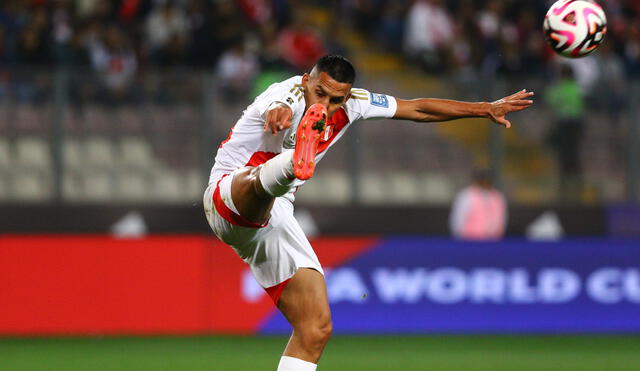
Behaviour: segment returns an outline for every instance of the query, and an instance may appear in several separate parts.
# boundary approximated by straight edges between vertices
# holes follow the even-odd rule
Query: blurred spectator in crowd
[[[27,21],[29,17],[29,15],[26,4],[18,0],[3,0],[0,4],[0,24],[3,25],[8,36],[9,44],[12,44],[13,40],[12,39],[16,36]]]
[[[272,84],[283,80],[295,73],[291,71],[292,67],[282,58],[278,44],[277,33],[277,26],[275,22],[269,22],[261,27],[261,39],[262,49],[259,57],[260,71],[254,81],[250,94],[250,98],[255,98],[265,90]]]
[[[411,59],[417,61],[426,72],[431,73],[436,73],[446,71],[449,65],[450,47],[454,37],[454,27],[450,15],[444,7],[441,0],[417,0],[410,9],[408,15],[404,41],[405,53]]]
[[[485,170],[476,170],[473,175],[473,180],[472,184],[460,191],[454,200],[450,217],[450,228],[453,235],[457,238],[465,240],[497,240],[503,237],[506,229],[507,221],[507,208],[505,198],[501,192],[493,187],[489,171]]]
[[[455,30],[449,13],[444,7],[441,0],[417,0],[409,10],[407,18],[404,43],[405,53],[411,58],[421,65],[429,73],[445,71],[448,67],[449,48],[455,35]]]
[[[47,38],[48,34],[48,29],[47,14],[44,8],[39,8],[30,16],[30,21],[20,34],[17,47],[17,52],[18,64],[25,66],[44,66],[52,63],[49,45]]]
[[[213,50],[213,61],[217,60],[222,53],[230,48],[234,47],[234,43],[238,40],[243,39],[248,29],[243,21],[243,17],[235,1],[231,0],[220,0],[215,3],[215,8],[213,14],[213,18],[211,23],[212,27],[211,33],[205,37],[213,37],[213,45],[211,46]]]
[[[625,71],[625,67],[623,58],[614,52],[611,43],[603,43],[594,57],[599,70],[599,78],[596,91],[597,96],[593,100],[601,105],[604,112],[608,115],[610,126],[614,134],[611,138],[611,152],[619,155],[622,159],[624,155],[619,144],[623,142],[625,138],[619,137],[622,133],[620,129],[621,125],[621,121],[627,104],[626,98],[627,88],[627,77]]]
[[[502,43],[504,36],[508,36],[513,29],[507,27],[505,14],[506,10],[506,2],[499,0],[489,0],[480,9],[477,13],[476,24],[478,28],[482,50],[482,63],[481,70],[483,75],[488,79],[493,78],[504,63],[503,57],[512,59],[515,57],[513,47],[507,43]],[[503,53],[503,50],[509,53]]]
[[[70,44],[73,37],[74,31],[72,24],[73,21],[69,2],[62,0],[55,0],[52,2],[51,21],[51,28],[53,52],[55,59],[57,63],[63,63],[67,62],[68,55],[70,51]]]
[[[271,1],[267,0],[237,0],[241,8],[246,17],[252,22],[259,25],[263,25],[269,21],[272,17],[272,10],[273,12]]]
[[[209,4],[205,4],[205,0],[189,0],[187,7],[187,17],[189,24],[190,36],[188,43],[186,52],[187,56],[188,64],[192,66],[205,67],[213,65],[214,61],[214,39],[213,10],[209,8]]]
[[[227,51],[221,56],[216,69],[216,77],[226,100],[231,101],[238,100],[243,101],[247,96],[251,87],[252,81],[257,74],[259,69],[258,61],[255,55],[246,48],[245,42],[239,40],[231,49]]]
[[[86,19],[92,17],[99,12],[98,8],[107,6],[109,4],[104,4],[108,1],[102,0],[76,0],[75,3],[76,13],[78,17],[82,19]]]
[[[546,101],[555,118],[547,137],[549,143],[556,153],[561,184],[561,195],[566,199],[575,199],[580,197],[582,186],[580,156],[580,147],[584,134],[584,124],[583,120],[585,111],[584,97],[581,89],[573,75],[573,70],[567,64],[561,64],[560,68],[559,77],[547,87],[545,93]]]
[[[293,66],[289,65],[282,55],[278,41],[278,32],[277,25],[273,22],[269,22],[261,27],[260,31],[261,43],[262,46],[260,56],[260,60],[261,70],[266,71],[272,70],[273,71],[289,71],[293,69]]]
[[[14,76],[13,90],[16,97],[21,101],[35,103],[43,99],[48,92],[46,88],[46,77],[42,74],[46,72],[46,67],[52,63],[51,50],[48,40],[48,27],[47,14],[44,8],[38,8],[32,12],[21,32],[19,32],[16,49],[16,68]]]
[[[488,53],[494,53],[498,52],[501,27],[504,16],[504,1],[498,0],[490,0],[485,3],[485,6],[477,14],[477,25],[481,36],[483,40],[483,48]]]
[[[166,1],[156,6],[148,16],[146,23],[146,34],[147,44],[151,51],[152,55],[156,56],[162,53],[169,43],[176,40],[185,40],[187,36],[188,24],[186,16],[182,9],[177,6],[173,1]]]
[[[157,65],[165,67],[172,66],[177,67],[185,65],[187,62],[187,56],[186,52],[187,44],[186,40],[178,34],[173,34],[164,48],[158,51],[156,57]]]
[[[626,68],[631,76],[640,76],[640,12],[629,24],[627,35],[623,48],[623,53],[625,60]]]
[[[1,23],[0,26],[0,67],[5,67],[8,65],[9,61],[9,46],[7,40],[7,35],[6,33],[5,28]]]
[[[493,48],[493,39],[485,39],[487,44],[491,51],[487,56],[485,67],[485,71],[491,75],[498,73],[505,75],[523,75],[528,76],[542,72],[545,43],[534,7],[523,7],[518,9],[514,21],[508,21],[506,17],[501,20],[497,36],[498,48]],[[501,6],[496,6],[495,11],[502,11]]]
[[[138,67],[136,55],[129,41],[116,25],[111,25],[106,29],[102,38],[91,41],[90,48],[90,55],[93,68],[98,72],[102,84],[101,96],[106,103],[114,103],[118,102],[123,103],[130,101],[134,98],[132,87]]]
[[[5,69],[8,65],[10,60],[7,39],[6,31],[4,26],[0,22],[0,100],[9,94],[9,73]]]
[[[458,28],[452,48],[452,55],[451,62],[458,81],[459,81],[467,87],[466,91],[474,95],[467,95],[467,99],[474,100],[479,99],[473,87],[477,85],[478,78],[477,69],[480,65],[482,61],[482,39],[479,26],[476,22],[476,15],[473,0],[462,0],[459,4],[456,13],[456,18],[459,23]]]
[[[379,29],[377,29],[377,38],[382,41],[386,49],[398,53],[402,51],[402,44],[404,32],[404,22],[406,1],[399,0],[397,1],[389,1],[385,2],[384,7],[381,13],[381,19],[378,25]]]
[[[531,5],[522,8],[518,16],[516,25],[517,35],[516,42],[521,45],[520,49],[522,64],[522,68],[519,72],[528,76],[543,73],[543,55],[546,44],[544,38],[544,34],[540,31],[541,23],[537,16],[535,8]]]
[[[296,2],[293,0],[272,0],[273,14],[273,21],[275,21],[277,29],[281,29],[291,23],[293,15],[294,10],[293,9]],[[326,4],[332,8],[330,9],[336,9],[329,3]]]
[[[313,29],[309,27],[303,13],[299,12],[294,18],[293,23],[288,27],[282,30],[278,38],[278,42],[281,55],[285,61],[299,72],[308,71],[321,56],[327,53],[323,42],[319,34]]]
[[[83,71],[80,73],[73,73],[69,74],[69,81],[70,87],[69,92],[74,113],[78,114],[82,113],[86,103],[90,100],[95,98],[99,89],[88,76],[90,76],[91,64],[92,63],[90,54],[87,48],[88,42],[91,38],[89,36],[93,36],[89,28],[83,28],[74,32],[64,55],[64,59],[61,62],[72,68],[74,72]]]
[[[110,0],[82,0],[79,2],[90,3],[91,5],[87,6],[87,18],[97,21],[104,25],[117,22],[117,7],[118,2]]]
[[[148,0],[121,0],[119,7],[117,11],[117,16],[120,22],[126,25],[131,25],[136,23],[139,19],[143,19],[148,12],[149,12],[151,8],[152,2]]]
[[[360,29],[365,35],[376,36],[376,31],[378,31],[380,27],[380,19],[385,9],[380,9],[390,2],[386,1],[374,0],[347,0],[344,5],[350,17],[359,31]],[[401,0],[393,1],[398,4]]]

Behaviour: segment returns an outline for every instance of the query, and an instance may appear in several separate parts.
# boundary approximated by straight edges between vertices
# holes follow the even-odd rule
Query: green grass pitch
[[[327,347],[318,370],[431,370],[640,370],[640,337],[628,336],[390,336],[368,337],[335,336]],[[274,371],[287,338],[283,337],[108,337],[98,338],[0,338],[0,371],[72,370],[137,370],[175,370]]]

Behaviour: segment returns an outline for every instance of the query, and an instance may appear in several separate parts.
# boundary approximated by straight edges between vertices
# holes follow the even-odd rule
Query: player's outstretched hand
[[[511,122],[505,118],[506,114],[513,112],[524,110],[533,104],[533,100],[527,99],[534,95],[534,92],[530,92],[524,89],[507,97],[498,100],[489,104],[489,110],[488,114],[489,118],[495,122],[508,128],[511,128]]]
[[[272,106],[267,112],[264,127],[264,131],[266,132],[270,131],[274,136],[280,131],[287,129],[291,126],[291,121],[292,113],[291,109],[287,106],[283,104],[277,103]]]

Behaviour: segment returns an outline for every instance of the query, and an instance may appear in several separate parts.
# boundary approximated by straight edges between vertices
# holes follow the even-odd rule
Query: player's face
[[[312,74],[304,74],[302,81],[306,106],[308,108],[315,103],[319,103],[325,106],[330,117],[340,108],[344,105],[351,95],[351,84],[338,82],[325,72],[318,72],[312,71]]]

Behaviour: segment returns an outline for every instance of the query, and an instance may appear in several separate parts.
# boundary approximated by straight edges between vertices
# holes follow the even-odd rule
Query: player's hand
[[[264,127],[264,131],[267,132],[269,131],[274,135],[283,130],[288,129],[291,125],[292,112],[290,108],[284,104],[276,103],[267,111]]]
[[[525,89],[524,89],[516,93],[491,103],[489,103],[488,112],[488,117],[495,122],[508,128],[511,128],[511,122],[504,117],[509,113],[524,110],[533,104],[533,100],[527,99],[534,95],[534,92],[529,92]]]

